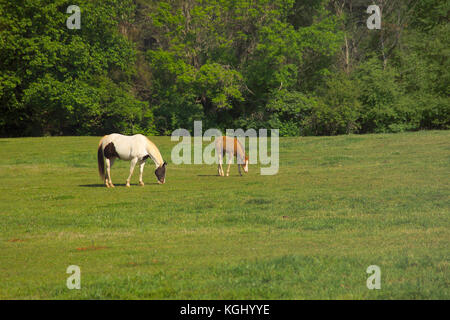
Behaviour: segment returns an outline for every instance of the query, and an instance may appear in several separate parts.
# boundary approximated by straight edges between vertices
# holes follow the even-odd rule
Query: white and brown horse
[[[230,167],[234,157],[236,157],[237,162],[238,166],[238,173],[242,176],[240,168],[242,167],[245,173],[249,172],[248,171],[248,164],[249,162],[248,157],[245,153],[245,150],[241,144],[236,137],[221,136],[223,137],[217,137],[215,141],[216,145],[216,154],[218,158],[218,173],[220,176],[224,176],[224,172],[222,167],[223,157],[227,153],[228,165],[226,176],[229,176]]]
[[[156,166],[155,174],[157,178],[158,183],[163,184],[165,180],[166,167],[167,163],[163,159],[157,147],[146,137],[140,134],[129,136],[114,133],[104,136],[99,142],[97,158],[98,158],[98,168],[100,176],[105,183],[106,187],[114,187],[111,178],[110,170],[113,164],[115,159],[131,161],[130,172],[125,186],[130,187],[130,180],[137,163],[140,167],[139,185],[144,186],[143,177],[143,171],[145,162],[149,157],[153,160]],[[105,173],[105,167],[104,162],[106,162],[106,176]]]

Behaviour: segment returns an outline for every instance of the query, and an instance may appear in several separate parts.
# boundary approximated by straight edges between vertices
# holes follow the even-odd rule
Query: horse
[[[238,168],[239,175],[242,176],[241,169],[241,165],[245,173],[249,172],[248,171],[248,165],[249,161],[244,149],[241,144],[236,137],[220,136],[222,137],[217,137],[215,141],[216,145],[216,154],[218,158],[218,173],[220,176],[224,176],[222,165],[223,157],[226,152],[228,160],[228,166],[226,176],[229,176],[230,167],[234,157],[236,157]]]
[[[99,142],[97,155],[98,161],[98,169],[101,179],[104,180],[106,187],[114,187],[111,178],[110,170],[113,164],[115,159],[131,161],[130,169],[130,173],[126,182],[126,186],[130,188],[130,180],[134,170],[135,165],[138,164],[140,168],[139,184],[144,187],[143,176],[143,171],[146,160],[150,158],[153,160],[156,166],[155,174],[160,185],[165,183],[166,166],[167,164],[163,159],[157,147],[146,137],[140,134],[129,136],[114,133],[109,135],[105,135]],[[104,162],[106,162],[106,177],[105,174],[105,169]]]

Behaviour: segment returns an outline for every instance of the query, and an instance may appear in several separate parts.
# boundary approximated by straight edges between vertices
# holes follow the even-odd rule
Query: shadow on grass
[[[196,176],[199,177],[210,177],[227,178],[231,178],[235,177],[237,178],[241,178],[244,176],[240,176],[237,174],[235,175],[231,174],[227,177],[228,176],[224,176],[222,177],[217,174],[209,174],[211,175],[205,174],[200,174]]]
[[[105,184],[87,184],[83,185],[79,185],[79,187],[91,187],[89,188],[101,187],[106,188]],[[115,186],[125,186],[125,184],[115,184]]]
[[[99,188],[106,188],[105,184],[86,184],[82,185],[79,185],[79,187]],[[124,187],[127,185],[125,184],[118,184],[114,183],[114,186],[117,187]],[[150,185],[159,185],[159,184],[155,182],[153,183],[145,183],[145,186]],[[142,187],[138,184],[130,184],[130,187]]]

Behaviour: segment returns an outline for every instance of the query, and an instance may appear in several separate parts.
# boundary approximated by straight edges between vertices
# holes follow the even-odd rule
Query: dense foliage
[[[280,135],[331,135],[349,133],[389,132],[450,127],[449,69],[450,31],[448,21],[450,2],[438,0],[374,1],[382,10],[382,30],[369,30],[366,25],[370,0],[183,0],[160,1],[144,0],[80,0],[75,2],[81,9],[81,29],[68,29],[66,25],[68,0],[0,0],[0,136],[93,134],[97,135],[111,132],[157,134],[168,134],[180,127],[192,130],[193,120],[204,120],[204,127],[231,128],[280,128]]]

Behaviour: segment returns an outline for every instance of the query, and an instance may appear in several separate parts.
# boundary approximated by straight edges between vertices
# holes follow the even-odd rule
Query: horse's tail
[[[105,174],[104,159],[102,144],[103,137],[100,141],[98,148],[97,158],[98,160],[98,168],[99,174],[102,180],[106,179],[105,178]]]

